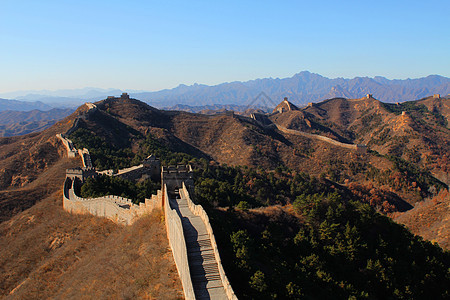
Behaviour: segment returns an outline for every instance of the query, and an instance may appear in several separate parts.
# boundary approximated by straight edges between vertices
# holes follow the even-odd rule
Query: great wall
[[[281,131],[288,134],[298,135],[306,137],[315,139],[329,143],[336,146],[346,148],[352,150],[356,150],[358,154],[359,153],[363,154],[367,153],[367,147],[366,145],[354,144],[348,144],[340,142],[325,136],[314,134],[309,133],[296,130],[289,129],[285,127],[275,124],[276,128]]]
[[[273,122],[268,117],[271,116],[294,110],[300,110],[298,108],[287,100],[287,98],[283,98],[285,99],[273,110],[272,114],[269,115],[257,113],[251,113],[250,118],[254,120],[254,122],[260,126],[267,128],[275,128],[280,131],[287,134],[298,135],[308,138],[319,140],[336,146],[352,150],[356,150],[357,153],[363,154],[367,153],[367,145],[359,144],[351,144],[343,143],[322,135],[314,134],[309,133],[297,130],[289,129]],[[365,98],[368,99],[372,98],[372,94],[367,94]],[[308,107],[314,105],[309,102]]]
[[[76,150],[71,140],[61,133],[57,135],[66,148],[68,157],[74,158],[80,156],[84,167],[66,170],[66,177],[63,187],[63,208],[71,213],[88,214],[107,218],[119,224],[130,225],[139,218],[158,209],[164,211],[166,231],[179,276],[182,283],[185,299],[237,299],[224,271],[212,228],[207,215],[202,206],[193,204],[188,191],[193,187],[193,174],[191,166],[172,166],[160,168],[159,161],[152,156],[143,161],[141,165],[120,170],[115,173],[111,170],[98,172],[93,168],[88,149]],[[81,198],[75,192],[85,179],[103,174],[111,176],[122,176],[132,180],[144,176],[154,178],[158,172],[160,174],[161,188],[154,196],[138,204],[134,204],[131,199],[111,195],[95,198]],[[96,109],[95,105],[87,106],[91,109]]]
[[[167,235],[186,299],[237,299],[224,271],[213,231],[207,214],[201,205],[194,204],[188,191],[193,188],[194,183],[192,170],[190,166],[170,166],[166,168],[160,166],[159,161],[151,155],[139,165],[116,171],[108,170],[97,172],[93,166],[88,149],[76,149],[72,141],[62,134],[56,134],[67,150],[67,156],[73,158],[80,156],[83,167],[66,170],[66,177],[63,188],[63,208],[72,213],[89,214],[107,218],[119,224],[126,225],[131,225],[139,218],[157,209],[164,211],[165,223]],[[132,180],[148,177],[154,179],[158,176],[161,181],[161,189],[149,199],[135,205],[131,199],[111,195],[95,198],[83,198],[77,195],[75,191],[87,178],[101,175],[118,176]],[[266,120],[252,114],[252,118],[260,125],[274,127],[285,133],[303,136],[316,139],[363,153],[367,152],[367,146],[361,145],[345,144],[326,137],[290,129],[271,123],[267,124]],[[86,103],[89,112],[98,108],[92,103]],[[77,118],[73,126],[66,134],[68,135],[76,129],[78,122]],[[125,94],[121,98],[129,96]]]

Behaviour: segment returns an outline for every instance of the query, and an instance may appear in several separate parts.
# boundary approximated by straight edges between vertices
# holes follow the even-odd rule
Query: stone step
[[[197,276],[203,275],[201,276],[208,275],[215,275],[213,274],[219,275],[219,271],[217,267],[215,268],[204,269],[199,266],[199,268],[198,269],[194,268],[192,268],[191,273],[194,275],[199,275]]]
[[[220,274],[217,270],[205,272],[204,270],[192,270],[191,275],[192,281],[203,281],[216,280],[220,280]]]
[[[220,275],[217,267],[215,268],[210,268],[206,269],[201,267],[200,265],[190,269],[192,276],[196,275],[194,276],[216,275]]]
[[[204,282],[214,280],[220,280],[220,274],[218,273],[204,274],[206,273],[195,273],[190,275],[193,282]]]
[[[191,243],[198,243],[200,245],[207,245],[211,246],[212,244],[211,245],[211,240],[209,239],[199,239],[196,241],[188,242],[188,244]]]
[[[218,265],[210,237],[207,231],[206,226],[200,216],[196,216],[189,208],[185,199],[181,197],[175,200],[178,205],[178,212],[181,217],[188,257],[188,262],[196,299],[227,299],[221,279]]]
[[[192,272],[202,273],[215,272],[219,272],[218,265],[219,264],[212,262],[214,263],[210,263],[201,265],[196,265],[191,268]]]
[[[212,248],[190,248],[192,249],[188,249],[188,257],[206,256],[209,256],[204,258],[216,259],[215,258],[214,253]]]
[[[198,234],[188,235],[185,234],[185,238],[186,242],[193,241],[193,240],[197,241],[198,240],[209,239],[209,234],[207,233],[202,233],[200,234],[196,233]]]
[[[193,285],[200,285],[203,283],[205,283],[211,281],[221,280],[220,275],[216,274],[214,275],[191,275],[191,279],[193,283]]]
[[[205,287],[206,286],[206,288],[216,288],[223,287],[222,282],[219,280],[214,280],[207,282],[205,285],[204,281],[203,283],[199,283],[194,286],[194,289],[198,289],[199,290]]]
[[[193,242],[186,245],[188,252],[191,251],[196,251],[207,250],[205,249],[214,251],[213,250],[212,246],[209,242],[209,244],[203,243],[205,244],[200,244]]]
[[[197,260],[201,259],[206,261],[207,260],[214,260],[215,262],[215,257],[214,253],[212,249],[208,250],[188,251],[188,258],[193,260]]]
[[[203,254],[203,255],[199,252],[195,253],[188,253],[188,258],[189,262],[194,262],[198,261],[207,262],[215,262],[215,256],[212,254]]]

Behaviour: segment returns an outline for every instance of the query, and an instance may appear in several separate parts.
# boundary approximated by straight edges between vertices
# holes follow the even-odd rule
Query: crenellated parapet
[[[63,194],[63,208],[67,211],[74,213],[89,214],[101,217],[105,217],[119,224],[126,225],[130,225],[137,219],[143,215],[149,213],[158,208],[161,209],[162,199],[162,195],[161,191],[158,191],[157,195],[152,195],[151,199],[145,199],[145,201],[138,204],[134,204],[131,199],[113,195],[109,195],[95,198],[83,198],[75,194],[75,186],[77,178],[73,179],[69,177],[66,177]]]

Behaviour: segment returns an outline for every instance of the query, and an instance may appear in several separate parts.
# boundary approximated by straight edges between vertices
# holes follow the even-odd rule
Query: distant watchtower
[[[290,102],[289,102],[287,97],[285,97],[283,101],[279,104],[276,107],[273,111],[274,113],[276,112],[281,113],[289,111],[298,110],[298,109],[295,105]]]
[[[122,99],[130,99],[129,95],[127,94],[129,93],[122,93],[121,98]]]

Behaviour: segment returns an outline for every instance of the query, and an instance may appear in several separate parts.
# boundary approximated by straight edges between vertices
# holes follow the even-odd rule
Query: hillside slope
[[[62,210],[62,192],[58,191],[48,196],[29,209],[0,224],[0,296],[9,296],[8,299],[41,299],[45,298],[68,299],[103,299],[107,298],[124,299],[148,298],[175,299],[182,297],[182,289],[166,236],[164,225],[161,221],[162,214],[158,213],[143,218],[130,227],[119,226],[106,219],[85,215],[73,215]]]
[[[354,143],[367,144],[371,150],[374,150],[383,155],[390,155],[402,158],[412,163],[429,169],[439,177],[449,172],[450,162],[448,153],[450,153],[450,129],[448,121],[450,102],[450,98],[437,98],[430,97],[425,99],[395,104],[389,104],[383,103],[373,98],[366,98],[351,100],[341,98],[331,99],[314,105],[303,110],[304,114],[309,114],[311,122],[319,123],[334,132],[337,137],[341,136]]]
[[[45,298],[72,299],[125,298],[129,299],[142,298],[179,299],[182,295],[182,290],[175,265],[167,242],[164,224],[160,212],[144,218],[131,227],[118,226],[108,220],[91,216],[71,215],[62,209],[62,188],[66,168],[80,166],[81,160],[65,158],[66,152],[60,141],[55,137],[56,133],[65,132],[72,127],[77,118],[84,115],[87,110],[87,106],[82,106],[75,113],[42,132],[18,137],[0,138],[0,164],[2,175],[0,199],[0,296],[12,299],[41,299]]]
[[[443,249],[450,249],[450,195],[448,191],[444,190],[436,196],[419,203],[411,210],[401,213],[394,214],[394,220],[399,223],[406,225],[409,230],[415,234],[422,236],[425,239],[438,243]]]

